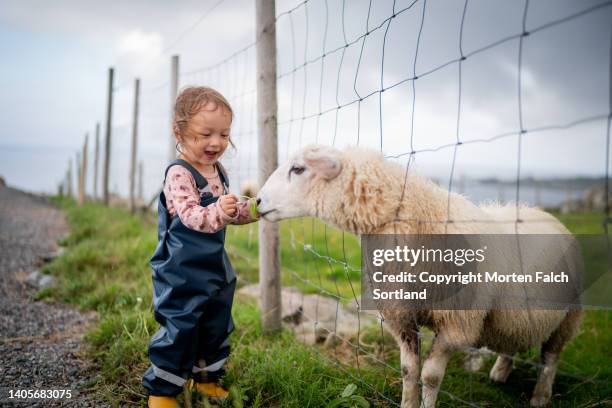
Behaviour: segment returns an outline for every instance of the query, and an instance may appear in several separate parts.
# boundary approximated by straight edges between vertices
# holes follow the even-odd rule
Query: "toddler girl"
[[[233,112],[227,100],[218,92],[208,87],[190,87],[183,90],[177,98],[174,111],[173,128],[180,156],[166,168],[164,186],[159,198],[158,209],[158,245],[150,261],[152,269],[154,314],[161,327],[151,340],[149,347],[150,366],[143,378],[143,384],[149,392],[149,407],[177,407],[176,396],[191,376],[198,391],[213,398],[225,398],[228,393],[218,382],[224,373],[224,364],[230,353],[229,335],[234,329],[231,313],[236,277],[224,248],[225,227],[228,223],[243,224],[255,221],[249,210],[250,202],[240,202],[228,190],[229,181],[225,170],[218,161],[231,141],[230,134]]]

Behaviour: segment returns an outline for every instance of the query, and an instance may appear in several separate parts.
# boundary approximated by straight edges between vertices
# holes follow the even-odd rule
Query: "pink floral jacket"
[[[237,214],[232,218],[224,212],[218,201],[205,207],[200,206],[200,195],[194,178],[190,172],[182,166],[176,165],[169,168],[163,190],[166,200],[167,209],[171,216],[177,214],[184,225],[191,229],[207,233],[213,233],[223,228],[228,224],[245,224],[260,220],[251,216],[248,201],[237,202]],[[216,197],[228,193],[218,180],[208,179],[211,193]]]

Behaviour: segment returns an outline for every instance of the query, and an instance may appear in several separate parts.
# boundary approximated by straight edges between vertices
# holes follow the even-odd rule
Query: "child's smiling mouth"
[[[218,152],[209,151],[205,151],[204,153],[207,159],[213,159],[217,156]]]

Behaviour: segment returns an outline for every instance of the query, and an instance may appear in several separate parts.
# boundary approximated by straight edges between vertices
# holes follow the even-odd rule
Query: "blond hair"
[[[219,92],[212,88],[204,86],[188,86],[180,92],[175,101],[173,117],[173,128],[174,132],[177,136],[183,133],[190,119],[211,101],[215,106],[213,110],[220,108],[228,109],[230,115],[230,124],[233,120],[233,111],[227,99]],[[230,144],[235,148],[230,136]],[[178,148],[179,144],[177,142],[177,150],[180,152]]]

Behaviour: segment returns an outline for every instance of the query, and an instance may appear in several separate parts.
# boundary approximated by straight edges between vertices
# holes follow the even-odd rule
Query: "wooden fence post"
[[[133,113],[132,132],[131,155],[130,165],[129,184],[129,206],[131,213],[135,212],[136,207],[135,203],[136,175],[136,166],[137,146],[138,124],[139,100],[140,80],[137,78],[134,85],[134,100]]]
[[[75,159],[76,177],[76,185],[75,198],[77,202],[78,203],[81,192],[80,193],[81,167],[81,162],[80,151],[78,151],[77,150]]]
[[[88,159],[87,161],[88,138],[88,134],[86,134],[82,152],[80,167],[79,178],[79,186],[78,205],[81,206],[85,203],[86,199],[86,183],[87,167]]]
[[[257,100],[258,122],[258,160],[259,164],[258,181],[261,186],[278,166],[277,123],[276,54],[275,21],[275,0],[256,0],[256,38],[258,39],[256,48],[257,60]],[[259,284],[261,300],[262,325],[263,331],[270,334],[281,330],[281,288],[279,238],[279,225],[262,219],[259,223]]]
[[[71,158],[68,162],[68,168],[66,177],[67,187],[67,197],[72,198],[73,191],[72,188],[72,162]]]
[[[98,200],[98,173],[99,151],[99,143],[100,123],[98,122],[96,123],[95,138],[94,163],[93,180],[93,200],[94,202]]]
[[[108,72],[108,85],[107,102],[106,123],[105,146],[104,168],[103,173],[103,201],[104,205],[109,205],[109,172],[111,148],[112,112],[113,90],[114,69],[111,67]]]

